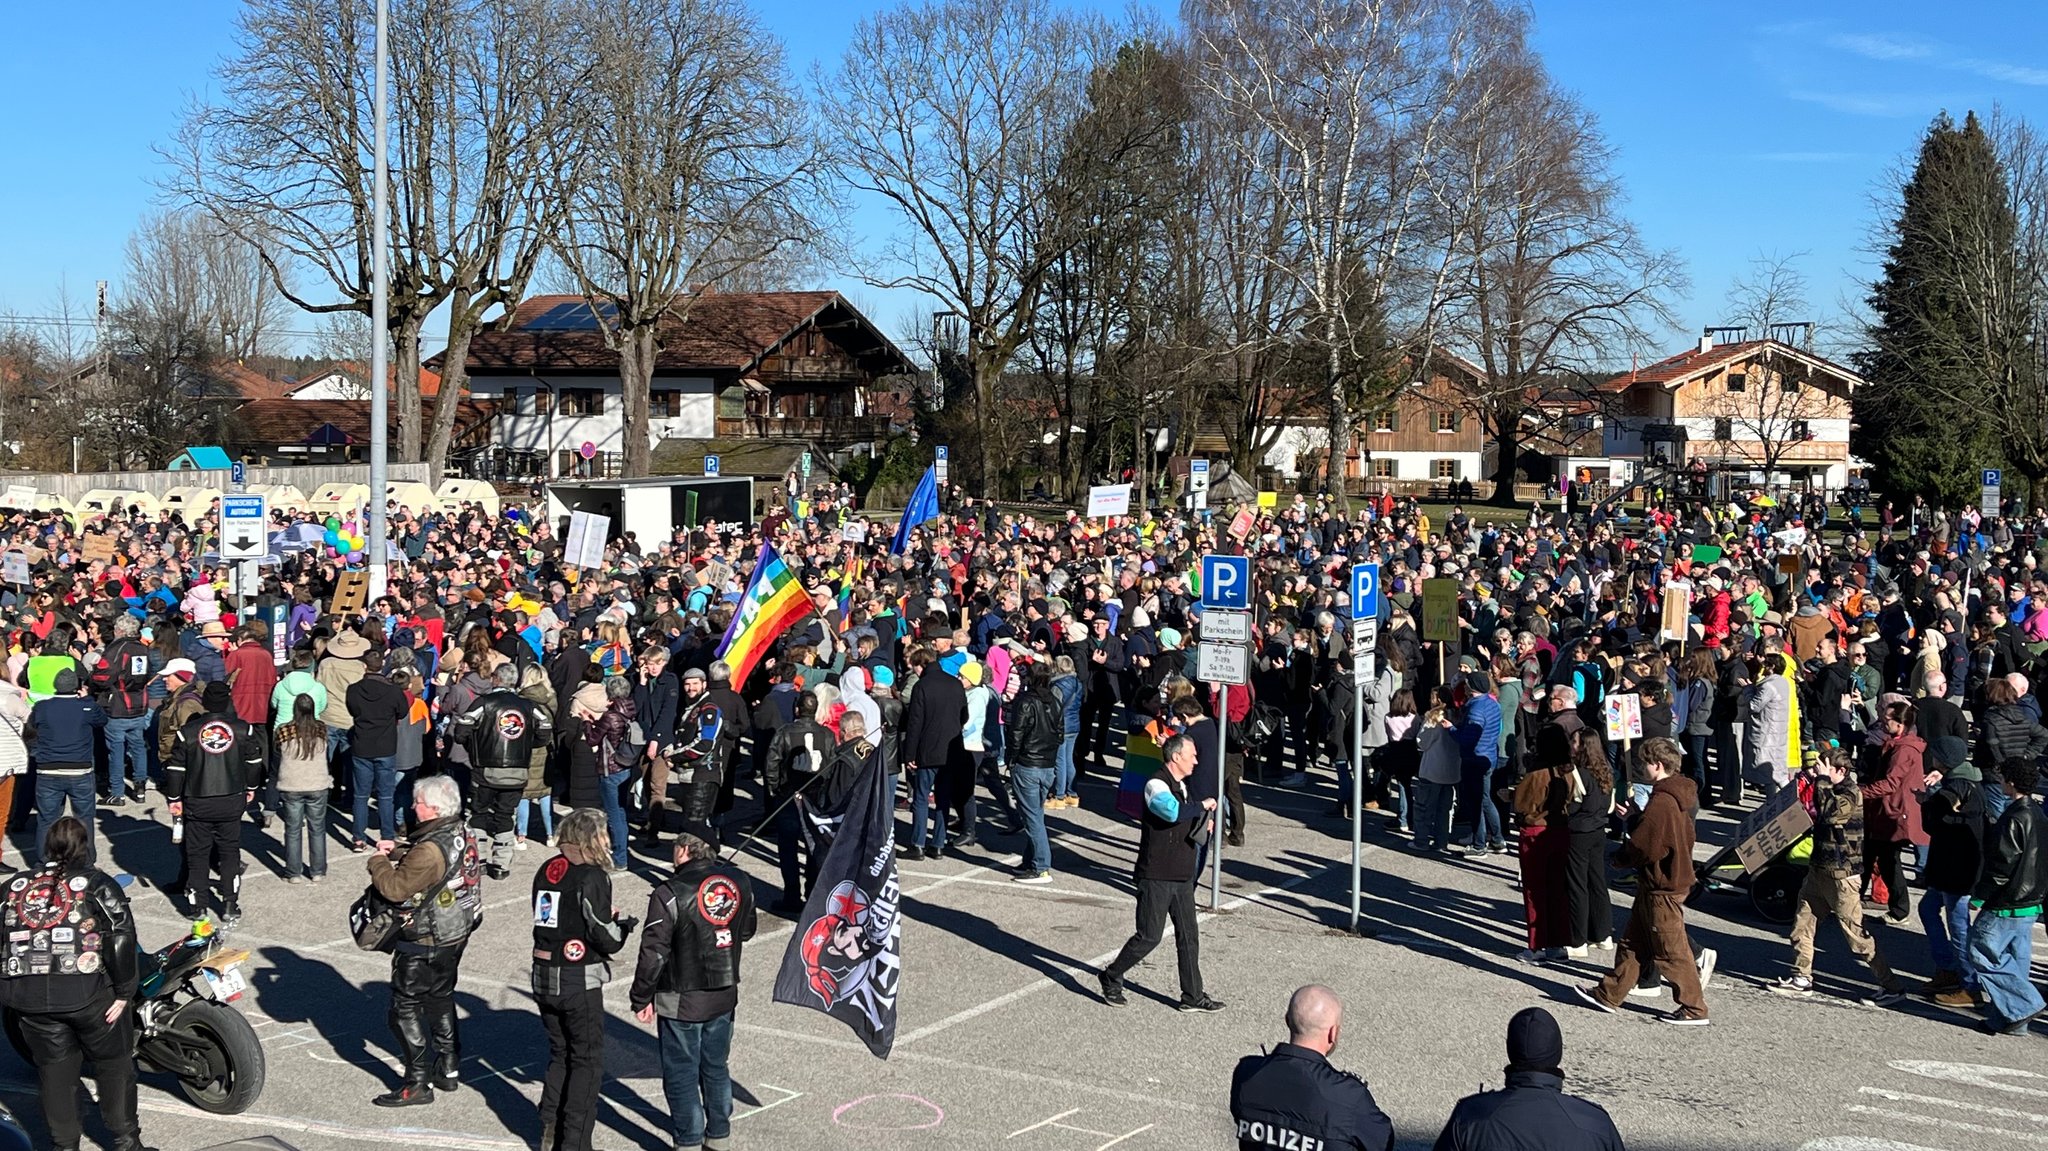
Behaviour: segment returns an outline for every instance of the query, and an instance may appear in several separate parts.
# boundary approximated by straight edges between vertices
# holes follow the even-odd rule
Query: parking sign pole
[[[1220,901],[1221,859],[1224,845],[1222,832],[1225,822],[1225,791],[1227,743],[1229,684],[1218,684],[1218,717],[1216,796],[1216,806],[1213,811],[1215,826],[1210,836],[1212,882],[1211,911],[1219,910]]]

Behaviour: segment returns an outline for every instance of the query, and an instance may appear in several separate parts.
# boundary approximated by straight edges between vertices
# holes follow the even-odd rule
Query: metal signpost
[[[1217,760],[1215,826],[1217,833],[1226,825],[1225,788],[1229,694],[1230,686],[1247,684],[1246,647],[1241,644],[1204,638],[1198,648],[1198,678],[1218,686],[1217,727]],[[1211,613],[1248,613],[1251,606],[1250,557],[1211,554],[1203,556],[1200,564],[1203,622],[1205,634]],[[1219,908],[1223,836],[1212,832],[1210,841],[1212,877],[1211,910]],[[1249,614],[1232,623],[1223,623],[1222,628],[1249,637]]]
[[[227,495],[222,498],[218,552],[223,562],[244,561],[234,564],[233,590],[236,600],[236,617],[240,621],[247,609],[244,587],[248,569],[268,553],[266,497],[261,495]]]
[[[1980,511],[1983,516],[1992,517],[1999,515],[2001,505],[2002,485],[2002,469],[1985,468],[1981,473]]]
[[[1382,604],[1379,564],[1362,562],[1351,567],[1350,598],[1352,615],[1353,695],[1353,726],[1351,752],[1353,760],[1351,798],[1352,879],[1349,929],[1354,933],[1358,931],[1362,898],[1362,815],[1364,762],[1364,694],[1366,681],[1374,675],[1374,647]]]
[[[1189,468],[1188,487],[1190,510],[1202,511],[1207,509],[1210,483],[1210,461],[1202,457],[1195,457],[1190,460]]]

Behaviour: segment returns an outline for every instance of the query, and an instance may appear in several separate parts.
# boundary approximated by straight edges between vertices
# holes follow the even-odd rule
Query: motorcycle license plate
[[[237,968],[232,967],[222,972],[216,973],[209,970],[206,974],[214,998],[220,1001],[229,1002],[236,1000],[247,988],[246,981]]]

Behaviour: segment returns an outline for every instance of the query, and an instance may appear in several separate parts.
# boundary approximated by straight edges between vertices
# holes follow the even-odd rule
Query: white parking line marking
[[[980,1003],[898,1037],[896,1044],[898,1048],[939,1033],[991,1011],[996,1010],[1055,985],[1056,980],[1046,977]],[[1339,870],[1334,866],[1317,871],[1305,873],[1282,885],[1266,888],[1256,893],[1233,897],[1223,901],[1220,910],[1226,911],[1282,893]],[[1073,974],[1084,977],[1094,973],[1118,955],[1120,947],[1089,959]],[[1198,913],[1198,923],[1217,913],[1205,911]],[[1172,933],[1170,924],[1165,935],[1170,940]]]
[[[1980,1104],[1971,1104],[1944,1098],[1890,1090],[1863,1085],[1858,1091],[1862,1094],[1873,1096],[1895,1102],[1906,1102],[1945,1107],[1993,1118],[2023,1120],[2041,1124],[2048,1124],[2048,1115]]]
[[[2005,1129],[1922,1115],[1904,1111],[1853,1104],[1844,1108],[1849,1112],[1887,1118],[1910,1124],[2007,1138],[2032,1143],[2048,1145],[2048,1135]]]

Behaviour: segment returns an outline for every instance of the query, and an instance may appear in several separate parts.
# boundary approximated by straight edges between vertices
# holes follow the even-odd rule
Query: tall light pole
[[[366,504],[368,597],[372,603],[387,592],[387,566],[388,416],[390,386],[387,349],[388,328],[388,249],[389,179],[387,153],[388,0],[377,0],[375,22],[373,211],[371,324],[372,330],[369,498]]]

